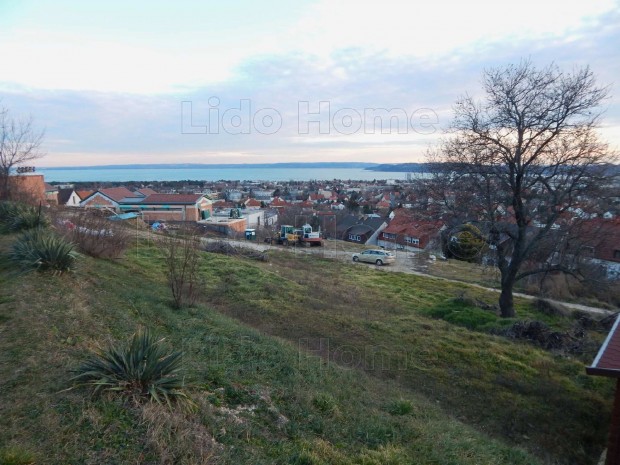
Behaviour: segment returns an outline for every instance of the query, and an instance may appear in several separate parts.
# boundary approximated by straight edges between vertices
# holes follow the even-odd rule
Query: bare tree
[[[571,235],[559,233],[582,218],[597,211],[595,203],[601,188],[609,184],[608,164],[613,158],[606,144],[599,140],[595,131],[601,115],[600,106],[608,94],[607,88],[597,87],[593,73],[586,67],[566,74],[553,65],[540,70],[526,60],[519,65],[486,70],[482,81],[486,99],[480,103],[467,94],[457,101],[450,135],[429,155],[431,169],[436,175],[434,186],[440,187],[444,208],[460,216],[461,220],[475,221],[490,249],[494,251],[501,276],[501,291],[499,302],[502,317],[514,317],[513,288],[518,280],[530,275],[552,271],[575,272],[575,268],[565,262],[541,257],[540,251],[549,248],[549,238],[557,246]]]
[[[180,230],[178,235],[169,235],[162,239],[161,243],[165,261],[168,283],[172,293],[174,307],[178,309],[188,305],[194,304],[200,292],[200,280],[199,267],[200,263],[199,250],[200,238],[196,231],[188,227]]]
[[[43,153],[39,150],[43,139],[43,131],[37,131],[33,126],[33,121],[31,117],[24,119],[17,119],[11,116],[7,108],[0,107],[0,199],[9,199],[10,195],[9,188],[9,175],[14,167],[42,157]]]

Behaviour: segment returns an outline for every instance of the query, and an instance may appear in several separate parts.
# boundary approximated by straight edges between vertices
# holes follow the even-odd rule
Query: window
[[[361,236],[352,234],[349,234],[349,240],[354,241],[361,241]]]
[[[383,236],[386,239],[396,239],[396,234],[389,233],[385,233],[384,231]]]
[[[594,247],[589,246],[585,246],[582,248],[584,255],[593,256],[594,254]]]
[[[615,249],[617,250],[614,250],[613,254],[613,258],[616,259],[620,259],[620,249]]]
[[[407,237],[409,236],[405,237],[405,241],[409,244],[415,245],[419,245],[420,241],[419,238]]]

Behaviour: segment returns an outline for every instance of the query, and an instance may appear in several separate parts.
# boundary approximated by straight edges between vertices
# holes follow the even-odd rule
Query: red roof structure
[[[94,191],[88,191],[82,190],[80,191],[76,191],[77,195],[79,196],[81,200],[83,200],[90,196],[93,192]]]
[[[614,404],[611,419],[605,465],[620,465],[620,332],[619,327],[620,317],[617,317],[613,326],[591,366],[586,368],[586,372],[591,375],[596,375],[617,378]]]
[[[255,198],[251,198],[247,200],[246,199],[245,206],[248,207],[261,207],[261,202],[255,199]]]
[[[426,247],[431,239],[439,232],[444,225],[442,221],[417,220],[410,214],[397,210],[396,216],[391,220],[389,224],[382,232],[380,238],[385,241],[397,243],[403,245],[407,244],[406,237],[418,239],[416,247],[422,249]]]
[[[198,200],[204,196],[203,194],[153,194],[147,196],[144,200],[139,203],[143,204],[195,204]]]
[[[620,378],[620,330],[618,330],[620,318],[617,318],[613,326],[591,366],[586,368],[587,374]]]
[[[279,197],[275,197],[270,206],[274,208],[283,208],[291,205]]]
[[[136,192],[142,195],[146,196],[150,195],[157,194],[157,191],[156,191],[151,188],[145,187],[147,188],[143,188],[136,190]]]
[[[135,193],[125,187],[115,187],[113,188],[106,188],[98,190],[102,194],[115,201],[118,202],[125,198],[132,197],[136,197]]]

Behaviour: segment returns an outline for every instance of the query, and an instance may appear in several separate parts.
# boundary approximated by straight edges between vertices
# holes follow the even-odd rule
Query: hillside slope
[[[383,273],[311,258],[280,256],[267,263],[205,254],[202,266],[205,292],[202,303],[190,309],[172,310],[159,250],[144,242],[120,261],[95,260],[84,256],[74,276],[16,275],[4,256],[12,237],[0,237],[0,463],[75,464],[159,463],[270,464],[482,464],[591,463],[603,447],[611,388],[608,382],[584,376],[583,363],[485,333],[462,328],[459,315],[494,326],[494,320],[452,299],[459,288],[413,276]],[[133,405],[114,397],[91,398],[82,388],[69,390],[71,371],[96,347],[125,340],[140,327],[148,327],[165,337],[169,345],[183,350],[189,392],[199,408],[195,413],[172,412],[156,405]],[[447,311],[457,319],[451,323],[443,320]],[[522,302],[521,310],[531,316],[532,310]],[[568,322],[549,321],[560,327]]]

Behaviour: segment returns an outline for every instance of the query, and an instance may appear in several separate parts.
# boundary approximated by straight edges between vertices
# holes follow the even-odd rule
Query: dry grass
[[[141,417],[146,428],[146,443],[156,454],[159,465],[205,465],[218,463],[218,451],[222,451],[220,446],[200,420],[197,414],[172,411],[161,405],[154,403],[147,403],[141,407]],[[199,410],[205,414],[211,410],[210,404],[202,398],[199,404]]]

